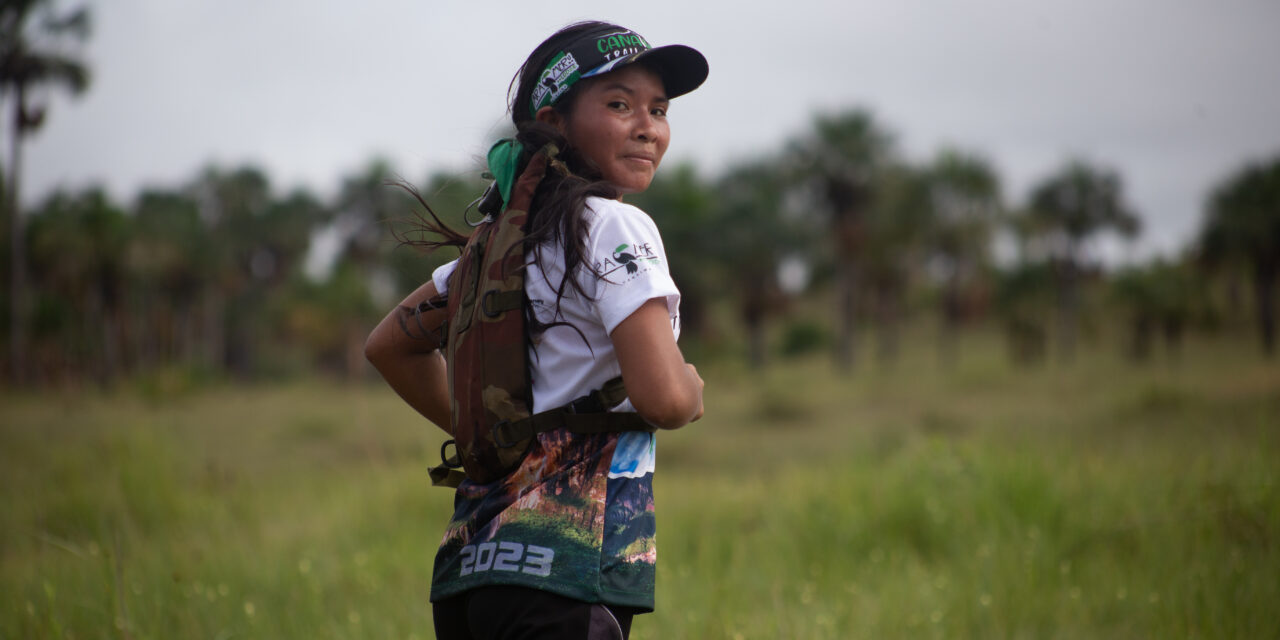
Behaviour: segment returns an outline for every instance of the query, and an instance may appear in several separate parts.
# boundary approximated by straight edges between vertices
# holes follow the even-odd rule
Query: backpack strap
[[[573,433],[590,434],[629,431],[640,431],[653,432],[658,430],[634,412],[611,412],[610,409],[626,399],[626,389],[620,376],[609,380],[602,387],[559,407],[544,411],[514,422],[502,421],[495,424],[493,428],[494,442],[500,447],[510,446],[533,435],[560,428],[565,428]]]
[[[654,432],[658,430],[634,412],[610,412],[609,410],[628,397],[621,376],[609,380],[602,387],[559,407],[538,413],[515,422],[501,421],[492,426],[493,442],[500,447],[509,447],[541,433],[561,428],[577,434],[593,434],[631,431]],[[441,447],[442,464],[429,470],[433,486],[457,487],[467,475],[458,469],[462,466],[457,455],[448,456],[445,451],[454,440],[448,440]]]

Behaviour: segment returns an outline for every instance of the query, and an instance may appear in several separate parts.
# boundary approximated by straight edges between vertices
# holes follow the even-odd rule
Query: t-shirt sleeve
[[[447,293],[448,285],[448,280],[457,266],[457,260],[455,259],[435,269],[432,274],[432,279],[436,287],[437,293],[443,295]]]
[[[579,277],[593,281],[583,283],[585,291],[593,292],[596,310],[607,333],[611,333],[615,327],[647,301],[654,298],[664,298],[675,329],[677,323],[680,294],[670,275],[666,254],[657,227],[649,216],[638,208],[615,201],[592,199],[589,206],[594,213],[587,237],[585,259],[589,260],[595,272],[583,268]]]

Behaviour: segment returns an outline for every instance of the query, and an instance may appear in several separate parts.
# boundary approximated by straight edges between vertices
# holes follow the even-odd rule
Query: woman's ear
[[[565,118],[551,106],[542,106],[535,114],[535,120],[542,123],[550,125],[556,128],[561,134],[565,134]]]

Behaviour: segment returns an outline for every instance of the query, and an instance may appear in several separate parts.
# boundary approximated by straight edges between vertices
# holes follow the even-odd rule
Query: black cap
[[[550,59],[531,95],[530,111],[535,114],[541,107],[554,104],[573,84],[582,79],[603,74],[640,61],[651,67],[662,79],[668,98],[674,98],[692,91],[705,82],[709,69],[706,58],[695,49],[682,45],[651,46],[642,36],[626,28],[610,25],[584,34]]]

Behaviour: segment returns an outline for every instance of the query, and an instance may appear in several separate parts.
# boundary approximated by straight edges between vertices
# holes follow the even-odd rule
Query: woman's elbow
[[[661,429],[671,430],[680,428],[700,417],[702,410],[702,399],[700,390],[682,389],[664,393],[649,397],[641,396],[632,398],[632,403],[639,415],[651,424]]]
[[[369,335],[364,346],[364,355],[367,361],[375,367],[375,369],[381,370],[383,365],[392,354],[393,348],[385,338],[377,329]]]

